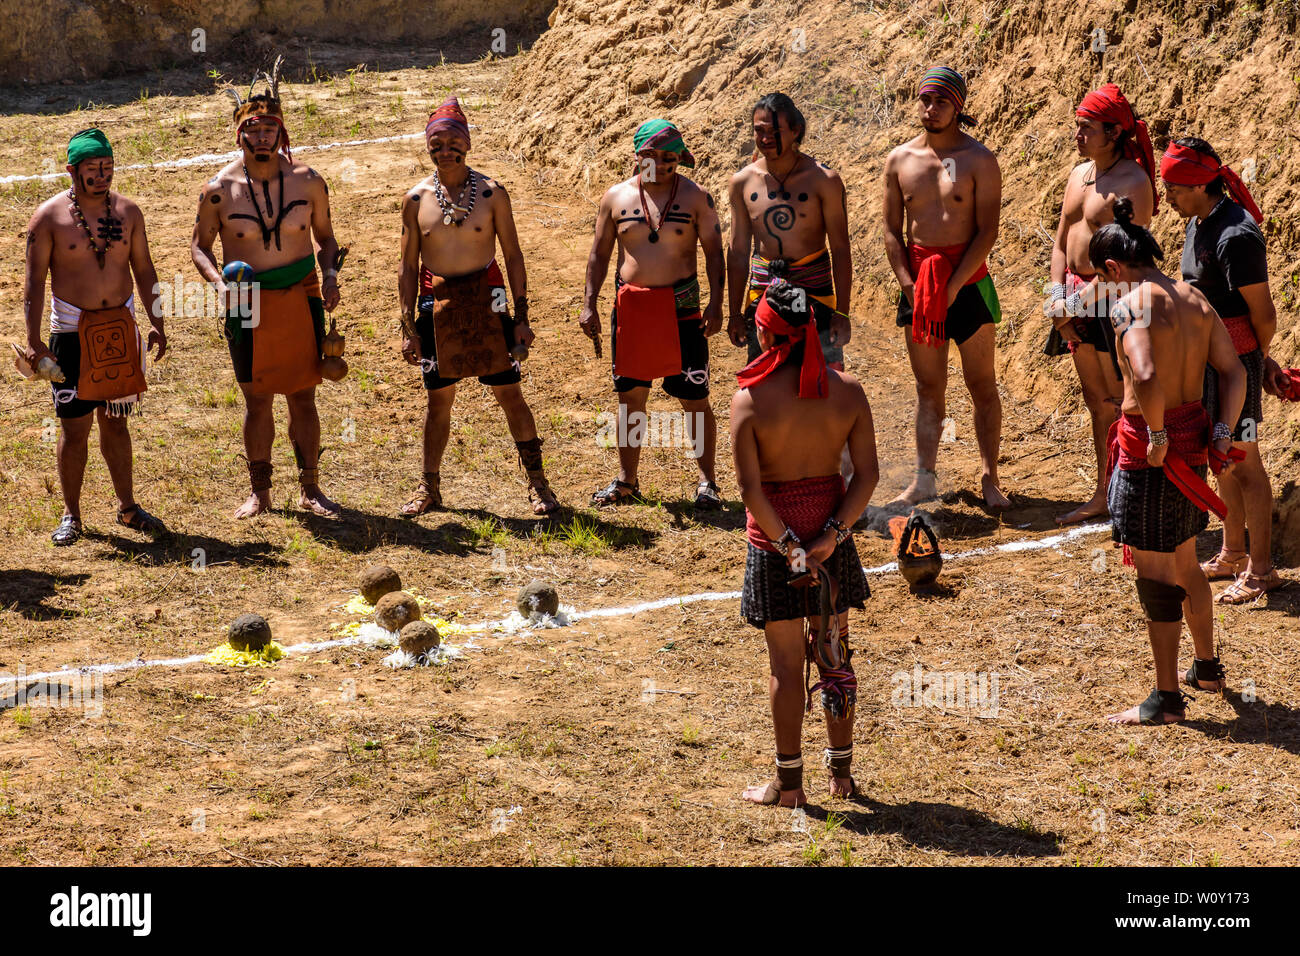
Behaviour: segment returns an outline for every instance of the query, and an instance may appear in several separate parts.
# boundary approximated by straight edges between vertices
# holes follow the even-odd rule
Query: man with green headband
[[[314,397],[320,383],[325,311],[333,311],[340,302],[337,272],[339,246],[333,234],[326,181],[312,169],[292,159],[278,94],[278,60],[267,91],[243,100],[234,90],[228,91],[236,102],[233,124],[242,156],[218,172],[202,187],[191,247],[192,259],[204,279],[218,287],[218,301],[225,302],[225,281],[212,249],[219,236],[225,262],[246,264],[254,274],[252,308],[224,312],[224,328],[237,381],[246,402],[243,436],[252,493],[234,515],[238,520],[259,514],[271,508],[272,448],[274,437],[273,402],[277,393],[287,397],[288,432],[299,472],[299,507],[322,516],[336,516],[338,508],[319,487],[320,422]],[[323,284],[317,279],[317,261],[324,276]]]
[[[133,495],[132,446],[126,416],[136,409],[145,386],[144,367],[147,349],[156,349],[155,361],[166,353],[167,342],[159,309],[157,275],[150,255],[143,217],[136,203],[112,192],[113,152],[105,133],[94,128],[77,132],[69,141],[67,169],[72,187],[41,204],[28,224],[24,294],[28,344],[24,356],[34,369],[44,357],[56,361],[63,379],[52,383],[56,415],[60,424],[56,458],[65,508],[60,525],[50,537],[56,546],[72,545],[82,534],[80,499],[92,426],[98,421],[101,448],[119,504],[117,523],[153,535],[166,534],[163,523],[140,507]],[[135,317],[133,288],[139,287],[151,324],[146,347],[142,342]],[[51,285],[51,320],[48,346],[40,340],[47,275]]]
[[[585,299],[579,322],[600,353],[601,326],[597,303],[616,242],[618,253],[611,330],[614,387],[619,396],[618,447],[619,475],[591,499],[602,506],[638,499],[640,446],[645,442],[646,403],[653,380],[661,378],[664,391],[680,401],[684,420],[681,432],[700,473],[694,503],[703,508],[717,508],[721,503],[715,472],[716,422],[709,400],[708,338],[721,329],[725,263],[714,197],[678,172],[678,165],[693,168],[696,163],[677,128],[667,120],[651,119],[642,124],[633,136],[635,175],[607,189],[600,203],[586,275]],[[697,247],[703,248],[710,295],[702,312],[696,267]]]

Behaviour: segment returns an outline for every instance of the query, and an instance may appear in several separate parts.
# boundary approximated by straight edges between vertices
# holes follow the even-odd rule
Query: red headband
[[[814,319],[810,313],[808,323],[801,326],[792,326],[768,304],[766,291],[758,302],[755,317],[755,324],[779,336],[785,336],[786,340],[765,351],[736,374],[741,388],[748,388],[758,384],[785,364],[799,337],[802,336],[805,348],[800,373],[798,398],[826,398],[829,393],[827,367]]]
[[[1174,185],[1189,186],[1205,185],[1221,176],[1231,198],[1248,211],[1257,223],[1263,223],[1263,216],[1246,186],[1235,172],[1209,155],[1190,148],[1171,143],[1163,155],[1160,170],[1163,181]]]
[[[1076,116],[1119,125],[1126,132],[1135,137],[1125,142],[1122,152],[1124,156],[1136,162],[1144,169],[1151,181],[1153,192],[1153,213],[1159,210],[1159,194],[1155,178],[1155,167],[1153,150],[1146,122],[1138,118],[1117,85],[1113,83],[1108,83],[1086,95],[1076,110]]]
[[[281,117],[273,113],[255,113],[244,118],[236,128],[236,144],[242,146],[240,140],[244,127],[253,120],[262,118],[274,120],[279,127],[280,131],[278,150],[283,153],[292,163],[289,139],[289,135]]]

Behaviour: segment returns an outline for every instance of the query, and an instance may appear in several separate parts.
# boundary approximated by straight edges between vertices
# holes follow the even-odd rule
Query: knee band
[[[1137,578],[1138,597],[1149,621],[1164,623],[1180,622],[1183,617],[1182,603],[1186,596],[1186,592],[1181,586],[1173,585],[1151,579]]]

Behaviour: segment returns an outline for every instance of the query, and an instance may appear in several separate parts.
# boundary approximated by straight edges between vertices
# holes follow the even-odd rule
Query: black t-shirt
[[[1253,217],[1240,205],[1225,197],[1205,219],[1198,222],[1193,216],[1188,222],[1181,266],[1183,278],[1204,294],[1220,317],[1246,316],[1250,312],[1239,289],[1245,286],[1266,282],[1268,277],[1265,240]]]

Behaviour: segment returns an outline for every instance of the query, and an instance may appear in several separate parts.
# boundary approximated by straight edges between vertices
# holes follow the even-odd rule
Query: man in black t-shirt
[[[1247,397],[1233,435],[1234,447],[1245,453],[1245,460],[1218,478],[1219,492],[1227,506],[1221,552],[1201,566],[1209,579],[1234,578],[1233,582],[1217,599],[1220,603],[1247,604],[1282,583],[1271,562],[1272,489],[1258,451],[1258,430],[1262,417],[1262,398],[1268,350],[1277,327],[1276,312],[1269,292],[1265,241],[1258,224],[1263,218],[1244,184],[1203,139],[1188,137],[1173,142],[1162,158],[1161,173],[1170,205],[1188,220],[1182,263],[1182,278],[1202,292],[1225,323],[1247,375]],[[1202,402],[1214,417],[1219,398],[1218,375],[1207,368]],[[1246,541],[1246,529],[1250,530],[1249,553]]]

